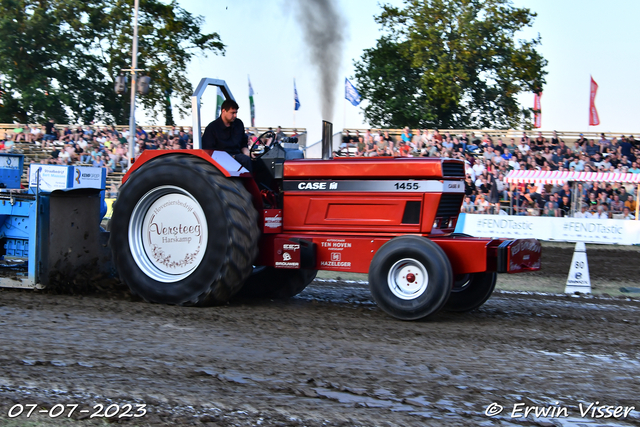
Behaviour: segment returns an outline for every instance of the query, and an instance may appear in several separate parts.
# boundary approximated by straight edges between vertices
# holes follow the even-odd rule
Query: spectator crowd
[[[488,135],[440,133],[438,129],[420,131],[415,134],[406,126],[398,139],[390,135],[388,131],[356,131],[353,135],[348,131],[344,131],[342,142],[336,155],[347,156],[445,157],[463,159],[466,165],[465,197],[461,211],[469,213],[531,215],[557,217],[565,216],[603,218],[633,219],[636,208],[635,186],[627,184],[590,183],[567,185],[507,184],[505,178],[510,170],[568,171],[583,172],[640,173],[640,142],[631,135],[607,138],[603,132],[599,140],[587,139],[582,133],[576,141],[565,142],[555,131],[551,138],[544,137],[540,131],[534,139],[525,131],[520,138],[495,139]]]
[[[0,142],[0,151],[7,152],[14,151],[16,143],[26,143],[41,147],[43,151],[49,153],[50,157],[42,160],[41,163],[66,165],[77,164],[88,165],[107,168],[107,173],[126,171],[127,165],[129,130],[119,131],[113,126],[71,126],[57,127],[52,119],[43,125],[28,127],[19,125],[11,132],[5,132],[5,136]],[[147,149],[182,149],[191,148],[193,143],[193,136],[190,128],[175,127],[165,130],[159,127],[154,127],[148,132],[140,127],[136,129],[135,142],[135,155],[137,156]]]
[[[545,138],[540,131],[534,139],[525,131],[520,138],[495,139],[487,134],[481,136],[472,132],[453,135],[449,132],[440,133],[438,129],[421,131],[414,134],[407,126],[398,138],[387,131],[344,132],[339,150],[334,154],[344,156],[445,157],[463,159],[466,165],[465,194],[462,213],[531,215],[557,217],[563,216],[632,219],[636,210],[636,193],[634,185],[611,183],[575,183],[571,185],[509,184],[504,180],[510,170],[526,170],[627,173],[640,173],[640,142],[632,136],[607,137],[602,133],[599,140],[587,139],[581,133],[578,139],[567,143],[554,132],[552,138]],[[125,171],[127,166],[129,130],[119,131],[113,126],[56,126],[52,119],[41,126],[17,126],[0,141],[0,151],[12,151],[18,142],[41,146],[51,156],[42,163],[57,164],[81,164],[107,168],[108,173]],[[173,127],[167,128],[154,127],[148,132],[140,127],[136,129],[135,156],[148,149],[188,149],[193,147],[193,134],[191,128]],[[256,135],[247,128],[246,133],[250,143],[256,140]],[[279,126],[275,132],[278,140],[285,135]]]

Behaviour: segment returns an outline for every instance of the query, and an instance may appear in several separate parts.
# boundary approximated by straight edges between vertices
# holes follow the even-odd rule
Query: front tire
[[[415,320],[427,317],[439,311],[447,301],[452,287],[453,279],[452,269],[447,256],[439,246],[424,237],[407,235],[395,238],[384,244],[377,252],[373,258],[369,272],[369,283],[372,296],[380,308],[388,314],[402,320]]]
[[[251,197],[240,180],[227,178],[211,164],[194,156],[182,155],[164,155],[147,163],[134,172],[121,188],[112,216],[110,241],[114,263],[122,280],[133,292],[149,302],[192,305],[223,304],[238,291],[251,272],[252,263],[256,256],[258,239],[257,212],[252,204]]]

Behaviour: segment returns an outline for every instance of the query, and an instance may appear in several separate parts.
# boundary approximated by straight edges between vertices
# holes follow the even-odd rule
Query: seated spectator
[[[361,157],[361,156],[365,156],[366,152],[366,145],[364,142],[364,138],[361,136],[359,136],[359,132],[357,130],[356,134],[358,139],[357,138],[357,143],[356,148],[357,148],[356,152],[356,156]]]
[[[548,217],[556,217],[560,215],[558,215],[558,211],[557,209],[552,206],[554,206],[553,202],[548,202],[545,206],[543,212],[541,216]]]
[[[534,147],[535,151],[540,151],[544,150],[545,146],[547,145],[547,141],[545,137],[542,134],[542,132],[538,132],[538,136],[536,138],[534,142]]]
[[[615,194],[612,201],[611,202],[610,206],[610,210],[612,214],[621,214],[625,206],[624,202],[621,201],[618,194]]]
[[[632,214],[630,209],[628,209],[630,208],[626,206],[623,208],[622,219],[627,220],[634,220],[635,218],[636,217]]]
[[[532,193],[525,193],[522,198],[520,205],[526,209],[527,215],[532,216],[539,216],[539,209],[537,201],[535,197],[532,197]]]
[[[581,205],[581,209],[578,213],[577,211],[574,215],[574,218],[589,218],[592,216],[591,215],[588,210],[589,208],[587,204],[583,204]]]
[[[522,138],[519,147],[518,145],[518,149],[523,156],[528,154],[527,153],[530,151],[530,147],[525,141],[529,139],[527,138]]]
[[[570,215],[571,207],[571,202],[568,196],[564,195],[566,196],[562,196],[562,198],[558,205],[560,213],[560,216],[567,217]]]
[[[480,214],[484,214],[488,213],[489,203],[482,194],[480,194],[476,197],[475,204],[476,213]]]
[[[585,151],[588,156],[593,156],[597,153],[600,152],[600,147],[596,145],[595,146],[595,142],[592,138],[585,147]]]
[[[632,212],[635,212],[636,210],[636,202],[633,195],[628,194],[627,196],[627,200],[624,203],[625,206],[629,208]]]
[[[462,214],[463,213],[474,213],[475,211],[475,206],[470,196],[465,196],[461,209]]]
[[[609,219],[609,216],[607,206],[606,204],[602,204],[604,205],[599,205],[597,208],[597,213],[595,217],[595,218],[600,219]]]

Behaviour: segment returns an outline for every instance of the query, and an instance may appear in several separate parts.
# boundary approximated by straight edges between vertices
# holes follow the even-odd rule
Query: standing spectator
[[[535,150],[538,151],[542,151],[545,147],[547,145],[547,141],[545,137],[542,134],[542,132],[538,132],[538,136],[535,140]]]
[[[413,135],[412,135],[410,130],[409,127],[405,127],[401,136],[402,141],[406,144],[409,145],[412,141],[412,139]]]
[[[633,148],[631,143],[626,139],[624,135],[622,135],[619,142],[618,153],[622,156],[626,156],[628,159],[632,155],[631,150]]]

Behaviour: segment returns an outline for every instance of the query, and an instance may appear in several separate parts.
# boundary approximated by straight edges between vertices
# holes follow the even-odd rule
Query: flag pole
[[[346,96],[343,100],[343,130],[346,129]]]

